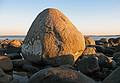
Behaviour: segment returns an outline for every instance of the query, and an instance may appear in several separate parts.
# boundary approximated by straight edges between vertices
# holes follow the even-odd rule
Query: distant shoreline
[[[24,40],[24,39],[26,35],[3,35],[5,36],[0,36],[0,40],[10,39],[8,40],[19,39],[17,40],[21,39],[19,40]],[[93,38],[94,40],[98,40],[102,38],[108,38],[106,39],[112,38],[116,38],[120,37],[120,35],[85,35],[83,36],[88,36]]]
[[[27,35],[25,35],[0,35],[0,37],[23,37]],[[86,35],[82,34],[85,36],[120,36],[120,34],[118,35],[113,35],[115,34],[112,35],[108,35],[110,34],[106,35],[108,34],[104,35]]]

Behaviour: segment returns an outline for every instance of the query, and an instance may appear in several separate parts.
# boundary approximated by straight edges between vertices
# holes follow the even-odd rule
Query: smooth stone
[[[95,81],[85,75],[80,72],[74,70],[63,68],[58,67],[54,68],[49,68],[41,70],[40,71],[36,73],[32,76],[31,77],[28,82],[29,83],[89,83],[87,82],[91,83],[95,83]]]

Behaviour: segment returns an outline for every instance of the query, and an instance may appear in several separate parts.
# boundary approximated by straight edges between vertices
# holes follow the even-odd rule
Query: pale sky
[[[56,8],[63,12],[78,29],[78,30],[84,34],[116,34],[120,35],[120,0],[0,0],[0,35],[26,35],[32,23],[38,14],[42,11],[47,8]]]

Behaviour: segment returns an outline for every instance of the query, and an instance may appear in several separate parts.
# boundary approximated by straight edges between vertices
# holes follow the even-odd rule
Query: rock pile
[[[108,39],[104,38],[95,41],[95,40],[90,37],[85,36],[85,37],[82,35],[68,19],[67,17],[62,14],[59,10],[51,8],[48,8],[40,13],[36,18],[32,24],[25,38],[24,42],[22,42],[18,40],[4,40],[0,41],[0,83],[98,83],[98,81],[101,83],[120,83],[119,74],[120,76],[120,38],[112,38]]]

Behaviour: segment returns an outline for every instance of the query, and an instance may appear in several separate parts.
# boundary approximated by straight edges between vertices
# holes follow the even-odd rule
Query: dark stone
[[[112,68],[116,67],[116,62],[107,56],[101,53],[95,55],[99,58],[98,59],[99,65],[101,69],[104,68]]]
[[[16,59],[22,59],[22,55],[21,57],[20,53],[13,53],[5,55],[8,56],[11,60]]]
[[[116,63],[118,63],[116,64],[120,66],[120,52],[116,52],[118,53],[114,53],[113,56],[113,61],[114,59]]]
[[[100,46],[94,46],[96,47],[96,51],[99,53],[107,54],[112,55],[114,52],[114,50],[108,47]]]
[[[83,56],[82,59],[81,59],[77,61],[75,66],[77,66],[75,67],[83,73],[87,75],[93,75],[94,73],[99,71],[100,70],[97,58],[94,56],[89,56],[91,55],[87,56]]]
[[[91,83],[95,83],[96,82],[83,74],[77,71],[65,68],[57,67],[55,68],[49,68],[41,70],[33,75],[34,76],[31,76],[28,82],[29,83],[89,83],[87,82]]]
[[[10,48],[8,47],[5,52],[8,54],[15,53],[21,53],[21,47],[16,48],[12,47],[14,48]]]
[[[103,83],[120,83],[120,67],[119,67],[116,69],[108,76],[103,80]]]

